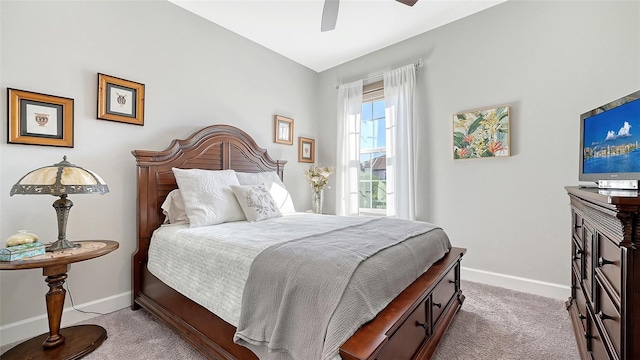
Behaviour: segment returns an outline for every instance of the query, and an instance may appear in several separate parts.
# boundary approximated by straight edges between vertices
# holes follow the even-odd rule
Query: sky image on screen
[[[608,173],[623,173],[640,172],[640,98],[602,113],[584,119],[584,155],[583,172],[587,174]]]

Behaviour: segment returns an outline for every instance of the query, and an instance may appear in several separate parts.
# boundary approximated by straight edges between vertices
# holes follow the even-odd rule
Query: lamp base
[[[76,248],[82,246],[79,244],[75,244],[65,239],[63,239],[50,244],[49,246],[45,247],[45,251],[48,252],[62,251],[64,250]]]

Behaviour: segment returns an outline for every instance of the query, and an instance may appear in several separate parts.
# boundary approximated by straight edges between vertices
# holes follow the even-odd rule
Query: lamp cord
[[[86,311],[78,309],[75,307],[71,291],[69,286],[69,282],[68,281],[63,284],[66,286],[66,289],[70,299],[72,308],[77,311],[82,313],[89,314],[104,315],[108,315],[105,313],[96,312],[90,311]]]

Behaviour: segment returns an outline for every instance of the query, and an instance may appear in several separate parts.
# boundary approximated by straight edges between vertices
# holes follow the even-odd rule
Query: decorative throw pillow
[[[280,178],[276,172],[268,172],[250,173],[236,172],[240,185],[256,185],[263,184],[266,186],[279,209],[282,214],[286,214],[295,213],[295,209],[290,195]]]
[[[235,185],[231,187],[248,221],[259,221],[282,216],[281,213],[265,185]]]
[[[165,216],[164,224],[185,224],[189,223],[189,219],[187,214],[185,210],[185,207],[180,190],[178,189],[173,189],[167,196],[161,207]]]
[[[191,169],[187,170],[183,169],[173,168],[173,172],[182,195],[185,208],[190,223],[190,227],[194,227],[219,224],[226,222],[245,220],[244,214],[230,187],[232,185],[239,185],[238,180],[233,170],[223,170],[217,171],[197,169]]]

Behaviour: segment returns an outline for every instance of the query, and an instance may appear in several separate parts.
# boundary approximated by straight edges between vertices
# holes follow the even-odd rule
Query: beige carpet
[[[439,360],[459,359],[464,360],[496,360],[500,359],[529,360],[568,360],[579,359],[571,324],[563,301],[523,293],[477,283],[462,281],[462,287],[466,300],[435,354],[434,359]],[[156,320],[144,310],[134,311],[124,309],[84,322],[100,325],[107,329],[108,339],[95,351],[84,358],[88,360],[113,360],[130,359],[147,360],[174,359],[197,360],[204,359],[170,329]],[[0,347],[1,352],[8,350],[11,345]]]

